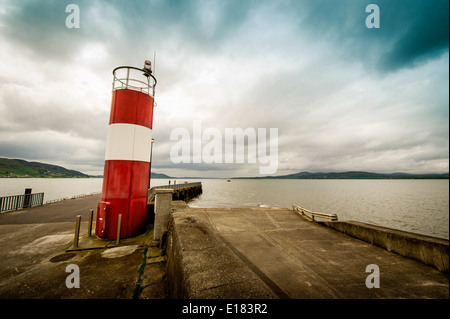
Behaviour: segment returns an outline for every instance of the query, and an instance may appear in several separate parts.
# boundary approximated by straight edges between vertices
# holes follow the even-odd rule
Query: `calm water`
[[[449,237],[449,180],[237,180],[207,179],[201,181],[203,185],[203,194],[188,204],[193,207],[234,207],[239,206],[290,207],[295,204],[314,211],[326,213],[334,213],[338,215],[339,220],[354,220],[413,232],[448,239]],[[22,194],[25,188],[32,188],[33,192],[45,192],[45,201],[101,191],[102,179],[27,179],[0,179],[0,196]],[[168,179],[153,179],[150,186],[164,185],[168,184]],[[178,184],[185,180],[177,180]],[[199,180],[187,180],[191,182]]]
[[[56,200],[84,194],[88,194],[101,192],[103,178],[0,178],[0,196],[17,195],[24,193],[25,188],[32,188],[32,193],[37,193],[44,192],[44,203],[47,201]]]

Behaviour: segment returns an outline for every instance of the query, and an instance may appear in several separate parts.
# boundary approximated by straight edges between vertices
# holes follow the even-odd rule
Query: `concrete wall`
[[[167,228],[168,223],[171,211],[171,209],[173,190],[171,189],[156,189],[154,213],[155,214],[154,225],[154,240],[159,240],[161,236]]]
[[[449,241],[442,239],[407,232],[359,222],[351,221],[344,222],[340,221],[318,223],[332,228],[351,236],[372,244],[386,249],[403,256],[408,257],[434,267],[443,272],[449,273]]]
[[[182,200],[186,202],[188,202],[201,194],[202,194],[202,188],[201,184],[196,186],[192,186],[180,189],[175,189],[173,195],[172,199],[175,200]]]
[[[214,229],[197,214],[191,212],[184,202],[173,201],[174,211],[171,215],[169,225],[167,240],[167,277],[169,298],[186,299],[273,299],[278,298],[268,286],[242,261],[236,256],[216,234]]]

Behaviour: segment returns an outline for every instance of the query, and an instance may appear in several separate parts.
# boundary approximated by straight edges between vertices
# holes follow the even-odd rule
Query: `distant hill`
[[[70,170],[63,167],[54,165],[37,162],[30,162],[20,159],[16,159],[0,158],[0,177],[80,177],[85,178],[90,176],[75,170]]]
[[[165,179],[169,179],[174,178],[167,175],[159,173],[151,172],[151,178],[158,178]]]
[[[351,171],[347,172],[330,172],[326,173],[322,172],[315,173],[307,172],[301,172],[287,175],[277,176],[252,177],[250,178],[265,179],[449,179],[449,173],[437,174],[417,174],[397,173],[387,174],[375,173],[360,171]]]

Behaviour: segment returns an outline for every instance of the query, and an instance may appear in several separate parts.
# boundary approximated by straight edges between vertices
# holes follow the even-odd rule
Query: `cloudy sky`
[[[201,122],[202,130],[213,128],[224,134],[227,129],[278,129],[278,155],[276,176],[298,172],[363,170],[377,172],[449,172],[449,0],[339,0],[252,1],[248,0],[124,1],[0,0],[0,156],[50,163],[92,174],[102,174],[111,99],[112,69],[122,65],[141,66],[156,53],[156,106],[154,116],[152,170],[174,176],[209,176],[213,177],[258,176],[261,163],[205,163],[187,163],[174,163],[169,154],[177,142],[170,139],[171,132],[180,128],[188,130],[193,138],[193,124]],[[80,28],[66,28],[66,5],[77,4],[80,10]],[[379,6],[380,28],[367,28],[366,19],[370,14],[365,9],[371,2]]]

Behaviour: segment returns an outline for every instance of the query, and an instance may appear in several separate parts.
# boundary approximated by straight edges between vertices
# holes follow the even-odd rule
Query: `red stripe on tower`
[[[118,67],[113,72],[114,76],[110,119],[108,128],[102,194],[97,210],[96,236],[110,240],[116,238],[117,232],[118,215],[122,213],[122,222],[120,232],[120,238],[132,237],[141,233],[145,230],[147,218],[147,203],[150,167],[152,130],[154,102],[154,88],[157,80],[151,75],[151,70],[131,67]]]

